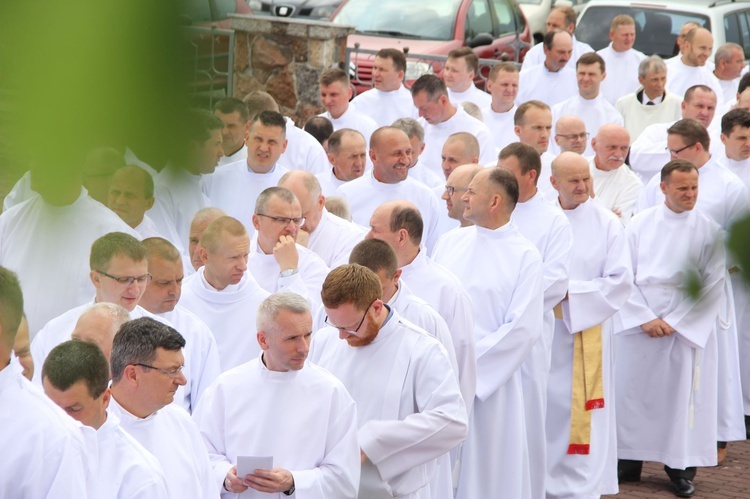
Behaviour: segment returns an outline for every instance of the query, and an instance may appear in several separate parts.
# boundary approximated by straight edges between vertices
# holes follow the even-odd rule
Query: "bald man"
[[[635,203],[643,189],[643,183],[625,162],[628,154],[630,138],[629,134],[624,127],[614,124],[608,124],[601,127],[591,143],[595,153],[594,157],[589,160],[593,185],[593,191],[596,199],[618,216],[623,224],[627,223],[633,215]]]
[[[448,217],[455,220],[459,221],[461,227],[473,226],[473,222],[464,218],[463,216],[465,205],[462,198],[466,191],[470,182],[478,172],[484,169],[484,166],[474,163],[459,165],[448,175],[442,196],[442,198],[446,203]]]
[[[189,258],[192,268],[188,275],[189,275],[204,265],[199,255],[200,241],[200,237],[210,223],[217,218],[228,215],[223,210],[213,207],[209,207],[200,210],[195,214],[191,222],[189,234]]]
[[[465,132],[460,132],[450,135],[443,145],[441,153],[441,168],[445,179],[447,179],[451,173],[457,166],[467,164],[478,163],[479,159],[479,143],[473,135]]]
[[[356,130],[343,128],[335,131],[328,139],[328,146],[327,157],[330,163],[326,171],[317,174],[324,195],[332,195],[340,185],[360,177],[364,174],[367,158],[367,146],[364,136]]]
[[[628,299],[631,290],[632,276],[622,224],[612,212],[590,198],[591,176],[588,161],[576,153],[564,152],[552,162],[552,184],[558,193],[558,203],[569,220],[573,234],[568,288],[564,300],[554,308],[555,322],[548,390],[546,426],[547,444],[547,467],[546,490],[548,498],[589,497],[618,493],[617,472],[617,450],[614,414],[614,393],[610,319]],[[585,371],[582,358],[574,355],[575,349],[585,349],[587,353]]]
[[[667,89],[679,95],[683,95],[689,87],[700,84],[708,86],[716,93],[718,102],[724,102],[723,92],[719,80],[705,64],[712,52],[714,43],[713,35],[707,29],[700,27],[687,31],[681,55],[667,61]]]
[[[339,187],[336,193],[346,199],[351,209],[353,221],[359,225],[368,226],[372,215],[376,208],[386,201],[408,199],[416,205],[424,221],[425,231],[425,243],[431,250],[437,238],[438,218],[440,214],[437,196],[433,191],[418,181],[408,178],[408,170],[413,152],[411,143],[406,133],[395,127],[380,127],[371,137],[370,158],[373,164],[373,172]]]
[[[555,124],[555,142],[559,148],[560,152],[572,151],[579,154],[583,154],[587,147],[589,134],[586,130],[586,125],[578,116],[566,115],[560,117]]]
[[[350,253],[354,246],[364,238],[365,231],[361,228],[329,213],[325,206],[326,197],[322,193],[320,184],[315,176],[309,172],[303,171],[292,171],[283,175],[277,186],[289,189],[299,200],[305,221],[298,232],[296,241],[319,255],[330,269],[348,263]]]
[[[71,335],[71,339],[88,342],[97,345],[101,350],[109,362],[114,337],[121,325],[130,320],[130,316],[127,310],[117,304],[111,303],[96,303],[83,313],[79,318]]]

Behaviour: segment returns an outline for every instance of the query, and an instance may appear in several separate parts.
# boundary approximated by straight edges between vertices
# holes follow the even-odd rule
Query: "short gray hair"
[[[424,143],[424,129],[420,123],[416,119],[410,118],[400,118],[393,122],[392,126],[401,129],[410,139],[413,137],[417,137],[420,143]]]
[[[269,187],[261,192],[256,200],[255,209],[254,213],[256,214],[265,213],[268,208],[268,204],[273,197],[276,196],[287,203],[291,204],[298,200],[297,199],[293,192],[288,189],[281,187]]]
[[[640,62],[638,70],[638,75],[642,78],[646,78],[646,75],[650,72],[667,72],[667,67],[664,61],[660,56],[656,55],[651,55]]]
[[[744,59],[744,51],[743,47],[738,44],[732,42],[728,42],[718,47],[718,48],[715,54],[715,62],[718,66],[718,63],[723,60],[728,61],[732,58],[733,52],[738,51],[742,54]]]
[[[277,331],[277,326],[275,321],[279,313],[283,311],[287,311],[296,314],[311,313],[310,305],[306,299],[296,293],[290,292],[278,292],[270,295],[259,305],[256,318],[256,325],[257,331]]]

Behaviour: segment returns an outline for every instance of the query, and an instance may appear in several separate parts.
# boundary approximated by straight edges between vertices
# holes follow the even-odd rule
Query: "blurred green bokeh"
[[[116,2],[72,0],[53,2],[33,0],[3,0],[0,5],[0,104],[5,163],[32,169],[36,188],[43,194],[78,183],[86,154],[95,147],[113,147],[122,152],[127,145],[143,160],[160,168],[179,145],[184,114],[188,108],[186,89],[186,54],[179,27],[179,2],[171,0],[129,0]]]
[[[746,283],[750,284],[750,213],[732,225],[728,238],[728,246],[734,257],[739,267],[743,269],[742,275]]]

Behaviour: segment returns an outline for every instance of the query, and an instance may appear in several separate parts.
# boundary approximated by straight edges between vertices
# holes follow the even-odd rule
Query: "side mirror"
[[[481,46],[492,45],[494,38],[488,33],[480,33],[466,43],[469,48],[475,48]]]

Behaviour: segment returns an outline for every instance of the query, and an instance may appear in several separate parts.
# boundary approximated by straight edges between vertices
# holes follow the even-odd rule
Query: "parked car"
[[[734,42],[743,47],[746,59],[750,57],[750,1],[718,0],[666,0],[653,3],[646,1],[612,0],[591,0],[582,11],[579,17],[575,36],[580,40],[589,44],[596,50],[606,47],[609,43],[609,26],[613,17],[619,14],[627,14],[634,18],[636,25],[636,38],[634,48],[646,54],[658,54],[665,59],[677,54],[676,39],[683,24],[688,21],[695,21],[712,32],[714,39],[714,51],[721,45],[727,42]]]
[[[341,4],[343,0],[249,0],[249,4],[256,15],[267,15],[277,17],[299,17],[315,19],[328,19]]]
[[[421,74],[439,72],[442,67],[441,61],[408,59],[408,54],[422,54],[432,56],[446,56],[451,50],[464,46],[470,46],[480,58],[522,61],[531,41],[529,29],[522,12],[514,0],[436,0],[426,3],[421,0],[347,0],[332,16],[331,21],[339,24],[356,26],[356,33],[348,37],[348,48],[353,49],[356,43],[360,49],[376,51],[382,48],[397,48],[407,52],[407,82],[416,80]],[[361,52],[352,56],[351,64],[357,70],[352,79],[359,92],[371,87],[371,78],[373,55]]]

